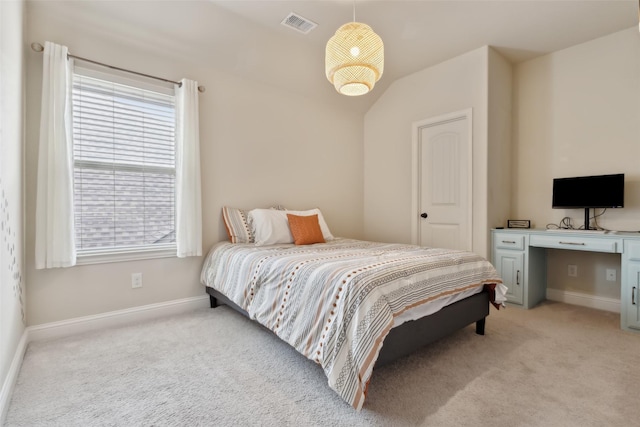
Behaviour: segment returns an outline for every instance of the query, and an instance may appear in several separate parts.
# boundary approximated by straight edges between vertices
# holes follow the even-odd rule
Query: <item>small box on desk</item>
[[[530,227],[530,220],[508,220],[507,223],[507,227],[510,228],[516,228],[529,229]]]

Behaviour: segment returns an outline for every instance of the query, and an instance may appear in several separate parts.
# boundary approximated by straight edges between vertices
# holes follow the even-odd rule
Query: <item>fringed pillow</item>
[[[229,239],[233,243],[253,243],[255,240],[247,219],[247,212],[241,209],[228,207],[226,206],[222,208],[222,213],[223,219]]]

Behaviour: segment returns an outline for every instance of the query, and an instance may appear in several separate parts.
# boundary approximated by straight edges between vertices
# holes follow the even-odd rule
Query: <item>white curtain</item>
[[[71,98],[71,64],[67,59],[68,47],[46,42],[44,50],[40,131],[36,209],[36,247],[35,260],[37,269],[74,266],[76,262],[76,255],[74,229],[73,191],[73,160]]]
[[[176,231],[177,257],[202,256],[202,227],[199,130],[198,83],[192,80],[182,79],[180,87],[176,87]]]

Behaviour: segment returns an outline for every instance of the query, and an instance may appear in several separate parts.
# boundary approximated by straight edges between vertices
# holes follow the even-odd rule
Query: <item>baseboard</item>
[[[608,298],[575,292],[547,288],[546,297],[549,300],[593,308],[616,313],[620,313],[621,309],[620,306],[621,304],[619,299]]]
[[[209,295],[200,296],[153,304],[88,316],[27,327],[29,342],[34,341],[57,338],[110,327],[119,326],[195,310],[209,306]]]
[[[0,425],[4,425],[4,423],[7,413],[13,390],[18,377],[29,339],[28,338],[29,334],[27,330],[25,330],[22,335],[15,352],[10,366],[0,391]]]

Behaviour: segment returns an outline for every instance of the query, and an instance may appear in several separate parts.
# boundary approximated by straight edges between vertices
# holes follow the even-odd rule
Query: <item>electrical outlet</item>
[[[609,281],[616,281],[616,269],[606,269],[606,280]]]
[[[568,276],[573,277],[577,277],[578,275],[577,269],[577,265],[568,265]]]
[[[132,273],[131,278],[131,287],[134,288],[140,288],[143,286],[142,283],[142,273]]]

